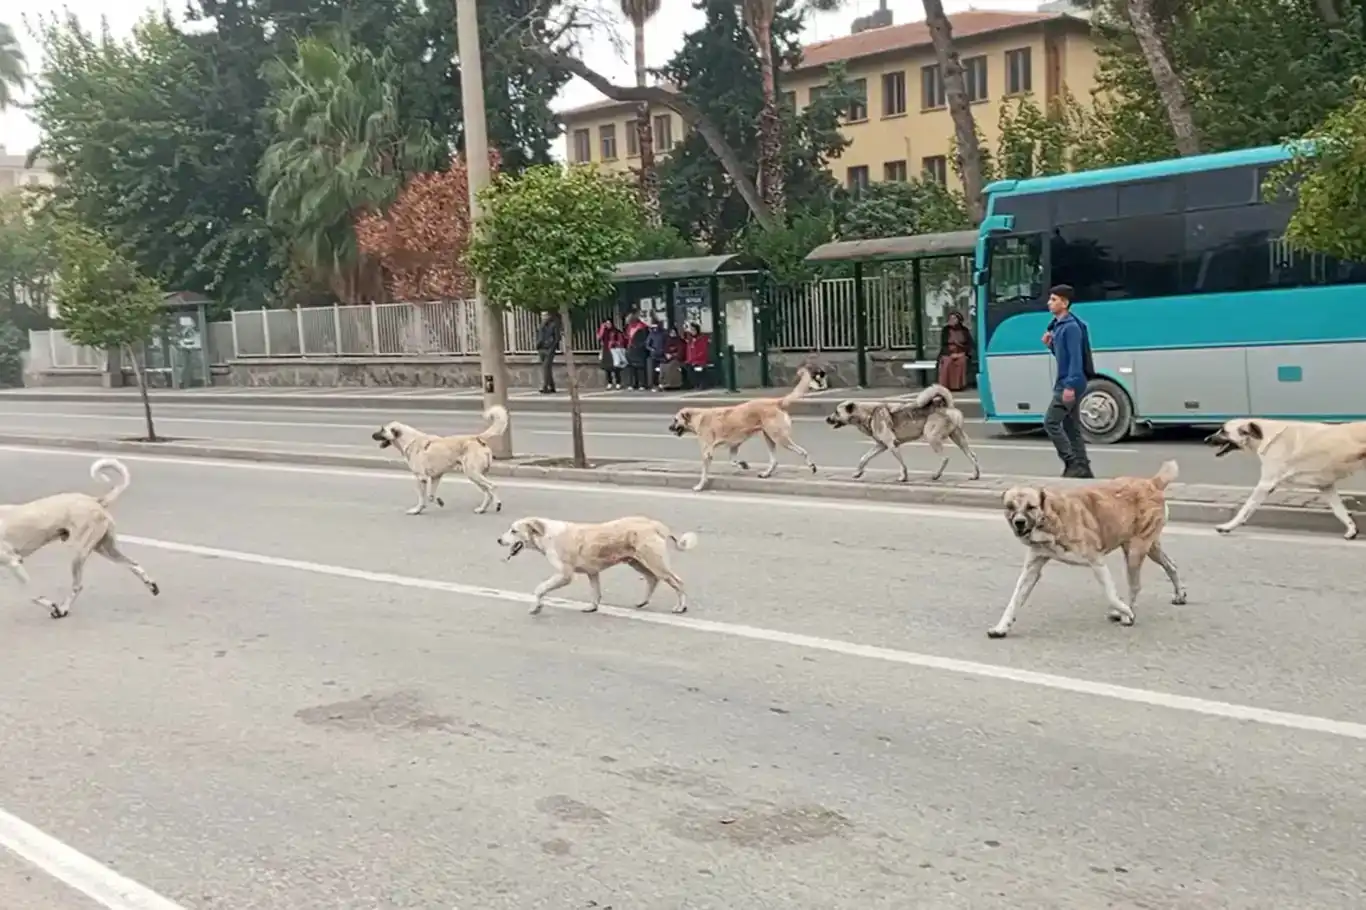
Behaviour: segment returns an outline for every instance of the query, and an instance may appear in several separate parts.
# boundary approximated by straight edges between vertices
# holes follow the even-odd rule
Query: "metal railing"
[[[29,356],[27,370],[31,372],[74,371],[99,372],[105,365],[105,353],[99,349],[75,344],[68,339],[63,329],[31,330],[29,334]],[[211,365],[226,365],[233,357],[233,334],[231,321],[208,323],[208,336],[206,340]],[[126,352],[121,356],[124,369],[131,369]]]

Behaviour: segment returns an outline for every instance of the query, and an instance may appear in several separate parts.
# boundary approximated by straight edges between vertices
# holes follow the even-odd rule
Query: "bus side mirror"
[[[986,285],[987,281],[987,270],[979,268],[974,271],[973,278],[973,283],[974,287],[982,287]]]

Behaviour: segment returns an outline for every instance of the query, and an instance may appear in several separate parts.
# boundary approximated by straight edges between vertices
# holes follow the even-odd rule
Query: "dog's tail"
[[[791,405],[803,397],[811,388],[815,381],[815,374],[812,367],[802,367],[799,371],[799,379],[793,389],[778,401],[779,407],[785,410]]]
[[[102,458],[97,460],[91,465],[90,473],[92,478],[105,481],[111,485],[110,489],[96,498],[100,505],[107,508],[127,490],[131,482],[130,474],[126,466],[118,460],[113,458]]]
[[[916,395],[914,402],[914,406],[919,409],[927,408],[932,406],[943,409],[955,409],[955,402],[951,391],[943,385],[937,384],[931,384]]]
[[[489,421],[489,427],[475,436],[485,443],[502,435],[507,429],[509,422],[509,415],[506,409],[499,405],[493,405],[484,412],[484,418]]]
[[[1157,473],[1153,478],[1153,483],[1160,489],[1166,489],[1172,482],[1176,480],[1179,474],[1178,463],[1174,460],[1168,460],[1161,465]]]
[[[689,531],[679,535],[675,535],[670,532],[668,538],[678,550],[683,551],[689,550],[695,548],[699,542],[699,538],[696,532]]]

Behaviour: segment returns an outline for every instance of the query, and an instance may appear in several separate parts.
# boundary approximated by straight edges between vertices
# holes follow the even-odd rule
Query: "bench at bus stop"
[[[914,374],[919,381],[919,388],[926,388],[936,380],[939,364],[937,360],[916,360],[902,364],[903,371]]]

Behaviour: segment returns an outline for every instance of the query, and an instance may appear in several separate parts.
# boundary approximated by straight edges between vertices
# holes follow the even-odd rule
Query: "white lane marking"
[[[618,499],[627,496],[666,500],[680,500],[699,506],[709,502],[738,506],[761,506],[813,511],[838,511],[889,516],[929,518],[972,522],[1001,523],[1001,515],[993,510],[963,507],[942,507],[907,504],[883,504],[841,499],[783,494],[755,494],[715,491],[699,494],[690,490],[598,483],[497,478],[500,486],[560,493],[594,495]],[[90,460],[100,455],[113,455],[124,461],[192,467],[297,474],[354,479],[412,482],[410,475],[398,471],[330,467],[129,453],[98,453],[88,450],[0,444],[0,452],[62,456]],[[1235,539],[1293,545],[1362,550],[1364,543],[1322,534],[1252,530],[1246,526],[1238,531]],[[1228,540],[1211,528],[1179,523],[1166,526],[1163,535]]]
[[[970,439],[973,449],[995,449],[1045,452],[1056,458],[1051,443],[985,443]],[[597,437],[637,438],[673,442],[665,431],[654,433],[641,433],[591,430],[590,435]],[[1092,448],[1091,453],[1093,460],[1097,455],[1116,454],[1141,454],[1141,449],[1106,446]],[[566,437],[571,435],[571,431],[563,430],[527,430],[532,435]],[[862,437],[855,438],[847,434],[843,437],[851,444],[865,444]]]
[[[105,865],[85,855],[9,813],[0,810],[0,845],[67,886],[85,895],[107,910],[186,910],[182,906],[121,875]]]
[[[599,612],[610,617],[782,645],[957,674],[1023,684],[1185,712],[1357,739],[1366,741],[1366,724],[1254,707],[1002,666],[718,621],[700,620],[685,616],[603,606]],[[522,604],[534,603],[534,595],[523,592],[438,580],[158,539],[120,535],[123,542],[161,550],[380,584],[390,587],[405,587]],[[546,605],[577,612],[587,606],[586,602],[547,597]]]

